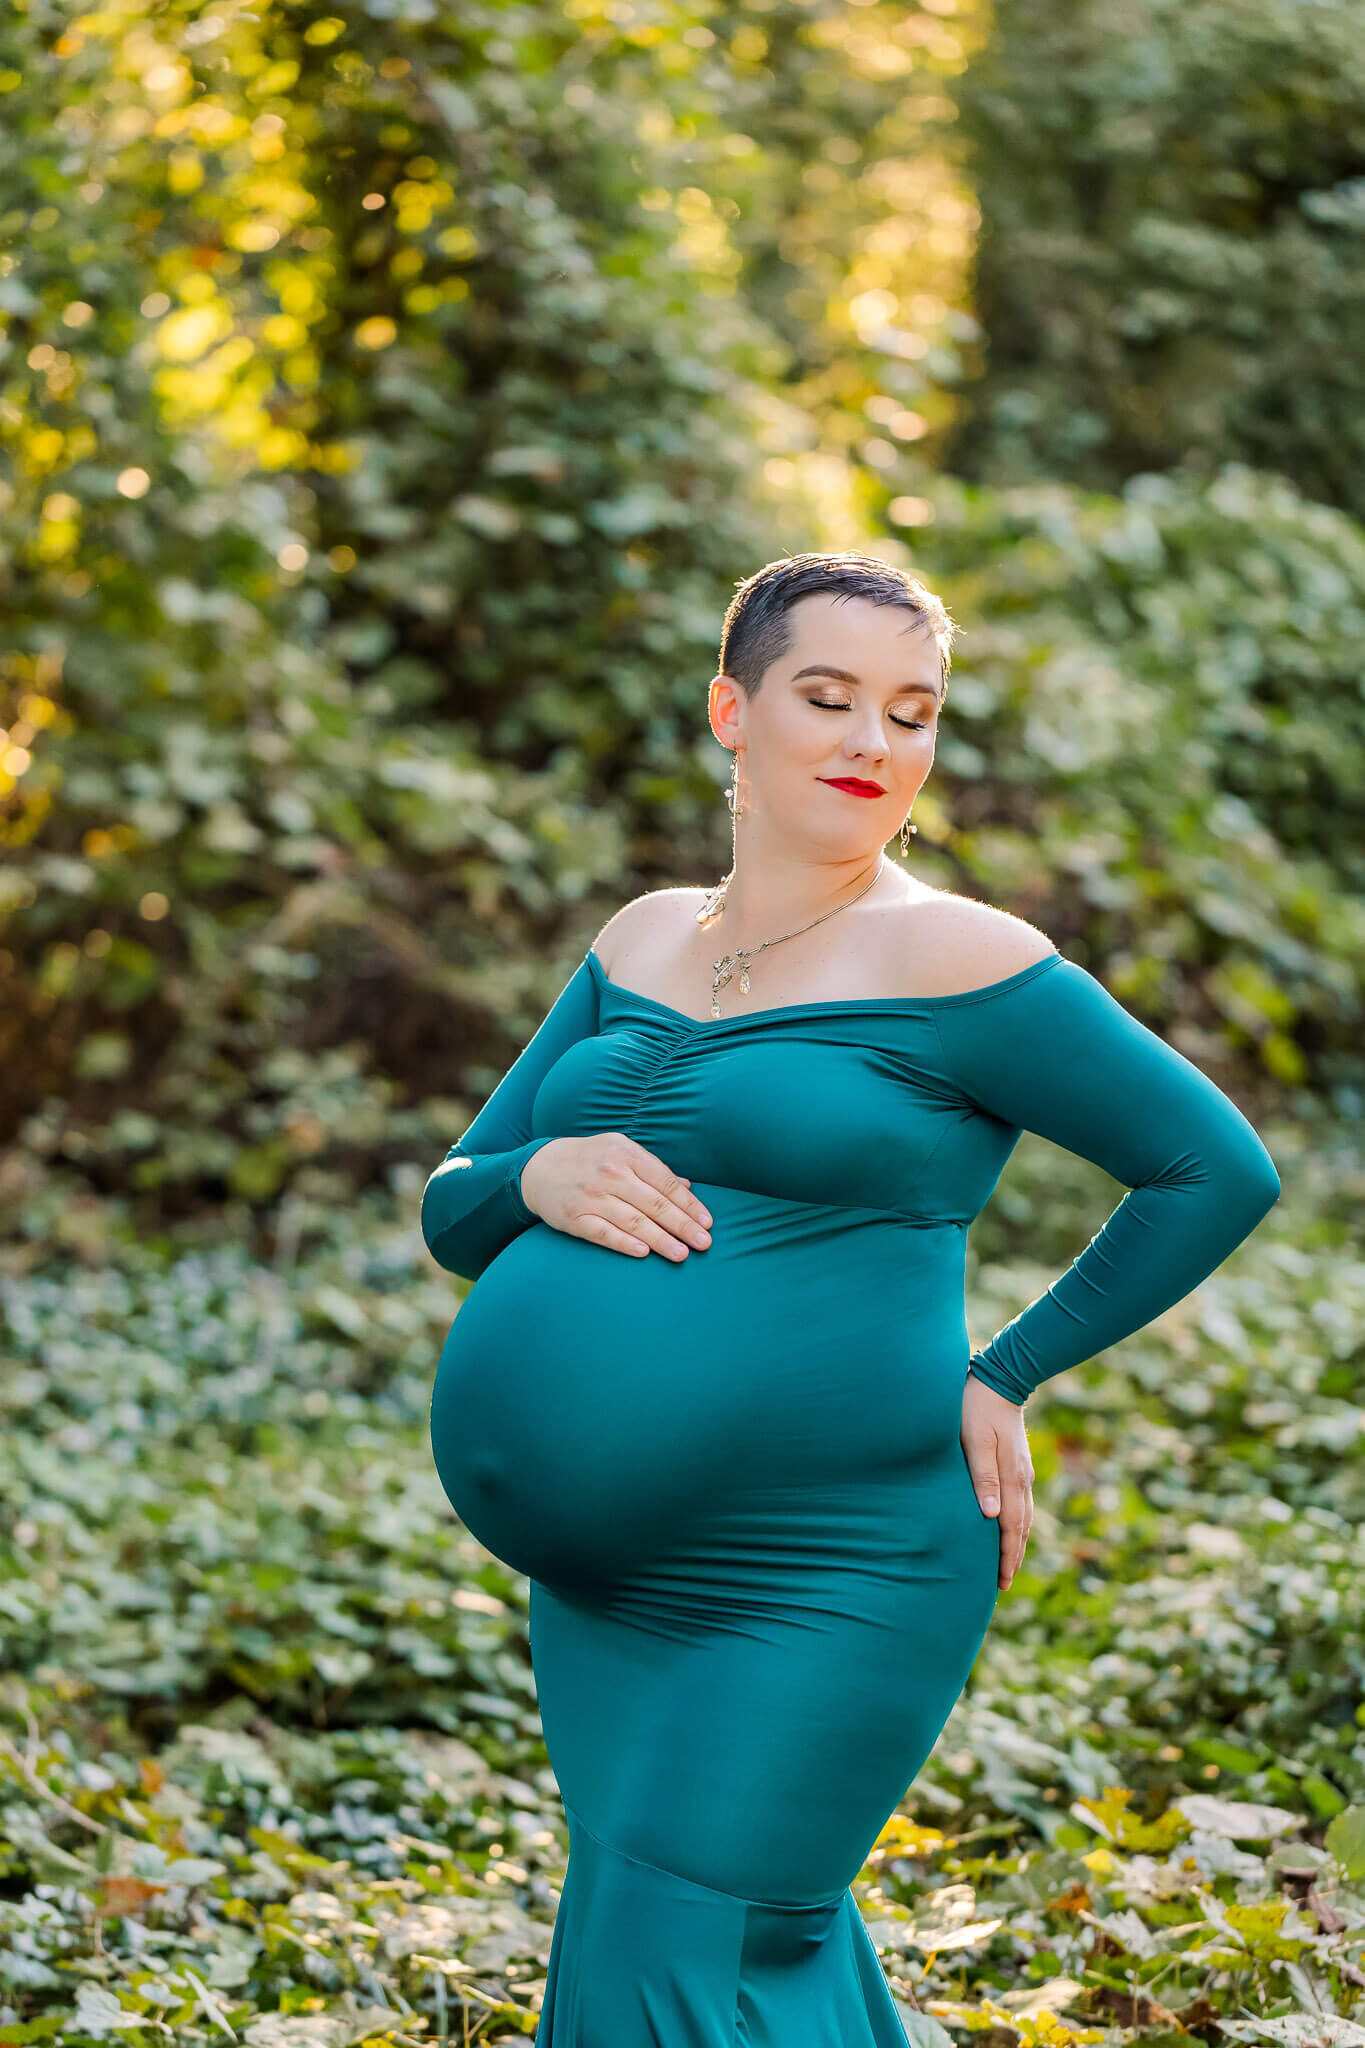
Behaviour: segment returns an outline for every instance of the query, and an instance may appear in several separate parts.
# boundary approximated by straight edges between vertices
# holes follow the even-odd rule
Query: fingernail
[[[994,1513],[998,1511],[999,1505],[998,1498],[992,1494],[987,1494],[982,1497],[981,1505],[986,1513]]]

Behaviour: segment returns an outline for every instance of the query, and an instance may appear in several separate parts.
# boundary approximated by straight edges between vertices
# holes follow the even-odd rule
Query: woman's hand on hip
[[[691,1192],[690,1183],[644,1147],[619,1131],[555,1139],[539,1147],[523,1167],[520,1184],[522,1199],[541,1220],[562,1231],[627,1255],[641,1257],[653,1249],[678,1262],[688,1256],[688,1246],[703,1250],[710,1244],[710,1213]]]
[[[1029,1451],[1022,1407],[1006,1399],[973,1374],[969,1374],[964,1385],[961,1440],[982,1513],[1000,1520],[999,1588],[1007,1589],[1021,1564],[1033,1516],[1032,1483],[1035,1475]]]

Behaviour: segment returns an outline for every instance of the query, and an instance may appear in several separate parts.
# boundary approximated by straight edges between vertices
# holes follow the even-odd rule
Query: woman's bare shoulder
[[[675,886],[649,891],[627,902],[607,920],[592,943],[593,950],[609,975],[614,965],[633,946],[661,930],[661,920],[679,921],[686,906],[698,911],[710,892],[704,887]]]
[[[915,995],[958,993],[1000,981],[1059,950],[1043,930],[1021,917],[976,899],[945,891],[927,890],[901,905],[895,924],[903,952],[903,970],[906,992]]]

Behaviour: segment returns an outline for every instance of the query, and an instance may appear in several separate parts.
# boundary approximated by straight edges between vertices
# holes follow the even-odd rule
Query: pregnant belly
[[[980,1522],[958,1435],[969,1348],[963,1297],[965,1225],[914,1225],[879,1211],[815,1207],[698,1181],[694,1189],[713,1215],[712,1244],[677,1263],[658,1253],[631,1258],[538,1222],[512,1241],[480,1275],[461,1307],[442,1352],[431,1404],[431,1437],[438,1473],[452,1506],[479,1542],[514,1569],[551,1584],[602,1583],[684,1545],[700,1521],[745,1504],[798,1500],[815,1516],[825,1500],[846,1518],[851,1489],[877,1503],[871,1521],[884,1528],[890,1502],[909,1508],[917,1479],[933,1496],[939,1543],[944,1506]]]

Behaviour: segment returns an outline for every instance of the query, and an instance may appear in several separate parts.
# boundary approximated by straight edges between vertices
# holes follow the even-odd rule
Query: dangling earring
[[[739,802],[738,757],[737,750],[732,750],[732,770],[730,787],[725,791],[725,799],[733,817],[741,816],[745,807]]]
[[[910,822],[909,814],[903,823],[900,834],[902,855],[908,855],[908,833],[918,833],[918,827]]]
[[[734,875],[734,866],[710,893],[702,906],[695,914],[695,921],[705,929],[723,913],[729,884]],[[739,802],[738,751],[732,748],[731,781],[725,792],[725,800],[733,817],[737,818],[747,808]]]

